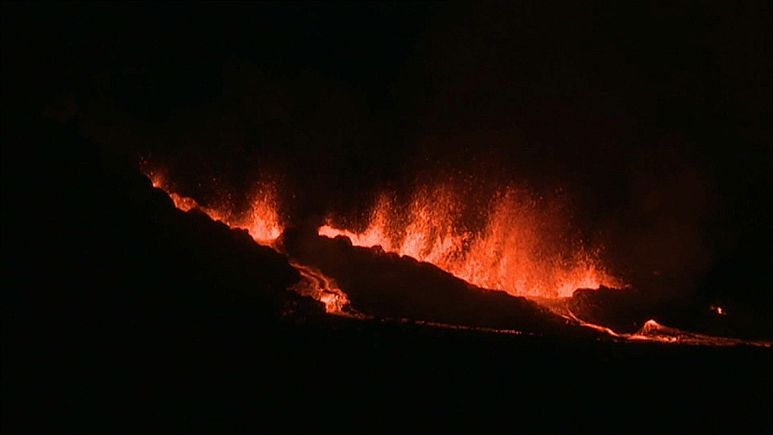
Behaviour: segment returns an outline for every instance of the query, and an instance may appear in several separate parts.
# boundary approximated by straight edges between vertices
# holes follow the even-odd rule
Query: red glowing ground
[[[401,213],[386,197],[380,198],[373,209],[366,229],[358,232],[340,228],[330,223],[319,228],[319,235],[329,237],[346,236],[357,246],[379,246],[386,251],[412,257],[420,261],[431,263],[446,271],[479,287],[504,290],[513,295],[547,298],[570,296],[577,288],[621,287],[622,282],[606,271],[599,258],[574,239],[560,212],[540,209],[527,197],[522,197],[512,190],[497,196],[488,210],[480,214],[475,230],[466,229],[463,220],[464,202],[450,189],[440,186],[430,190],[421,190],[415,195],[406,212]]]
[[[485,212],[475,231],[465,229],[461,211],[464,207],[463,201],[449,189],[441,186],[431,190],[419,190],[406,209],[397,207],[384,196],[379,199],[371,212],[367,227],[360,232],[336,227],[331,222],[318,228],[318,235],[331,238],[341,236],[349,238],[353,245],[368,247],[380,246],[384,250],[431,263],[457,277],[482,288],[505,290],[512,295],[529,297],[549,308],[555,314],[577,325],[593,329],[619,340],[725,346],[743,344],[771,347],[770,342],[755,342],[696,334],[661,325],[654,320],[648,320],[636,334],[621,334],[603,326],[590,323],[576,317],[563,302],[578,288],[622,287],[621,281],[606,271],[598,257],[572,240],[570,230],[561,218],[561,213],[546,213],[526,198],[521,198],[512,190],[496,197],[491,208]],[[254,195],[249,212],[238,214],[226,209],[203,207],[191,198],[179,195],[171,191],[161,176],[149,173],[153,186],[166,192],[177,208],[186,211],[197,209],[233,228],[245,229],[257,243],[271,247],[284,230],[279,216],[275,186],[261,186]],[[291,289],[323,303],[328,314],[351,315],[346,294],[339,288],[334,280],[315,268],[290,260],[291,265],[301,274],[301,280]],[[720,315],[726,315],[721,307],[711,307]]]

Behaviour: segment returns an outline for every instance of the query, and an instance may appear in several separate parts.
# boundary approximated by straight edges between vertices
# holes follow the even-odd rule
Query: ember
[[[434,264],[452,274],[480,287],[504,290],[513,295],[540,297],[567,297],[577,288],[621,287],[621,282],[605,270],[595,252],[586,249],[572,237],[571,229],[563,222],[559,210],[542,210],[533,199],[512,189],[506,191],[495,198],[490,209],[482,214],[482,222],[466,223],[463,217],[467,205],[449,188],[440,186],[433,189],[421,190],[415,195],[405,215],[384,195],[377,201],[366,229],[360,232],[339,228],[331,222],[319,228],[319,235],[329,237],[346,236],[357,246],[381,246],[385,251],[397,253]]]
[[[329,224],[320,227],[317,235],[328,238],[347,237],[354,246],[375,247],[432,264],[478,287],[505,291],[515,296],[524,296],[547,308],[555,315],[575,325],[600,332],[616,340],[720,346],[748,345],[770,347],[770,342],[717,337],[689,332],[662,325],[650,318],[636,333],[619,333],[608,327],[583,320],[570,310],[566,302],[576,289],[597,289],[601,287],[622,287],[620,280],[606,272],[599,259],[581,246],[566,244],[571,235],[556,213],[541,213],[533,200],[522,199],[511,190],[496,197],[492,208],[476,231],[467,229],[461,217],[466,204],[450,190],[441,186],[433,190],[420,190],[409,205],[407,216],[385,196],[380,197],[371,213],[367,228],[360,232],[336,228]],[[279,218],[275,186],[267,184],[260,187],[247,214],[235,217],[233,212],[201,206],[196,200],[170,191],[163,178],[148,172],[154,186],[166,192],[177,208],[183,211],[197,209],[231,227],[246,230],[257,243],[282,251],[275,243],[284,231]],[[359,317],[366,316],[352,309],[347,295],[334,280],[315,267],[290,259],[290,265],[298,271],[301,279],[289,289],[321,302],[329,314]],[[727,315],[722,307],[712,305],[709,309],[719,315]],[[562,248],[575,248],[572,252],[563,252]]]
[[[262,185],[253,196],[248,213],[236,214],[229,210],[224,210],[217,208],[201,206],[197,201],[192,198],[180,195],[172,191],[166,182],[164,177],[151,171],[146,171],[147,175],[151,180],[153,186],[166,192],[172,200],[176,208],[185,211],[197,209],[205,213],[213,219],[224,223],[231,227],[247,230],[255,241],[264,245],[271,245],[276,238],[280,235],[283,229],[277,210],[276,189],[270,184]]]
[[[718,306],[713,305],[709,307],[711,311],[712,311],[718,315],[723,316],[727,315],[727,312],[722,308],[724,307]]]

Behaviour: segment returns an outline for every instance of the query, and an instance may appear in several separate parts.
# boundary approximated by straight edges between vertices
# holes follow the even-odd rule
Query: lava
[[[152,173],[148,173],[152,185],[168,194],[177,209],[184,211],[198,209],[214,220],[221,221],[230,227],[247,230],[251,237],[259,244],[274,248],[274,242],[280,236],[284,229],[280,222],[279,215],[277,211],[276,190],[272,185],[262,185],[254,195],[248,212],[237,217],[231,212],[202,206],[195,200],[170,191],[162,176]],[[291,265],[299,272],[301,279],[290,289],[302,295],[310,297],[322,303],[327,313],[341,315],[347,315],[354,314],[350,308],[347,296],[337,285],[333,279],[326,276],[316,269],[291,260]]]
[[[722,316],[726,316],[728,314],[727,313],[723,307],[719,306],[712,305],[708,308],[712,311],[718,315]]]
[[[361,232],[339,229],[329,224],[318,229],[319,236],[329,237],[346,236],[354,245],[367,247],[380,246],[385,250],[432,263],[452,274],[480,287],[504,290],[515,295],[530,297],[569,322],[601,332],[616,340],[720,346],[743,345],[771,347],[773,343],[764,341],[751,341],[693,333],[662,325],[652,319],[647,321],[640,330],[632,334],[618,333],[607,327],[583,321],[567,308],[564,300],[577,288],[619,287],[621,282],[601,268],[596,258],[580,247],[568,255],[557,249],[565,246],[555,241],[565,240],[565,230],[549,215],[540,215],[531,203],[518,202],[512,191],[497,197],[493,208],[477,231],[465,230],[460,218],[463,203],[448,190],[441,189],[433,191],[423,190],[411,201],[407,221],[387,197],[381,196],[373,210],[367,228]],[[197,209],[231,227],[246,230],[257,243],[276,249],[275,242],[284,230],[277,210],[276,191],[272,185],[262,186],[254,196],[248,213],[237,214],[231,211],[202,206],[194,199],[173,193],[160,175],[148,173],[154,187],[167,193],[177,209],[184,211]],[[335,281],[317,269],[290,259],[290,264],[299,272],[301,279],[289,289],[321,302],[329,314],[364,317],[351,308],[346,293],[339,288]],[[459,329],[477,329],[500,333],[522,334],[514,331],[420,322],[432,326]],[[710,306],[719,315],[727,314],[722,307]]]
[[[233,227],[246,229],[249,233],[258,243],[270,245],[281,235],[283,229],[277,209],[276,191],[272,185],[262,186],[253,196],[250,209],[246,216],[236,220],[233,225],[228,224]]]
[[[761,347],[773,347],[773,342],[762,340],[748,340],[695,333],[663,325],[653,319],[648,320],[634,333],[617,332],[608,327],[585,321],[578,317],[568,306],[565,299],[543,299],[538,302],[549,308],[554,313],[569,321],[605,334],[614,340],[689,345],[712,346],[730,346],[743,345]]]
[[[746,345],[765,347],[771,347],[771,342],[759,340],[746,340],[724,337],[720,337],[701,334],[685,331],[675,328],[662,325],[653,319],[646,321],[640,330],[633,334],[620,335],[630,340],[651,341],[666,343],[675,343],[697,345],[727,346]]]
[[[315,268],[301,264],[296,261],[289,262],[301,274],[301,280],[290,289],[304,296],[308,296],[324,304],[326,313],[342,315],[351,313],[347,296],[338,286],[332,278],[328,277]]]
[[[379,246],[386,251],[412,257],[420,261],[429,262],[454,275],[480,287],[505,290],[512,295],[534,297],[567,297],[577,288],[621,287],[621,282],[605,271],[596,255],[572,239],[571,229],[564,223],[562,211],[557,209],[542,210],[532,198],[513,189],[496,196],[488,210],[478,214],[477,222],[469,223],[467,206],[453,190],[444,186],[438,186],[432,189],[421,189],[414,196],[405,214],[385,196],[380,197],[372,210],[367,227],[359,232],[339,228],[330,221],[318,229],[319,235],[328,237],[345,236],[355,245],[368,247]]]
[[[196,208],[203,212],[213,219],[224,223],[230,227],[247,230],[253,239],[260,244],[270,247],[284,229],[277,210],[276,190],[273,185],[267,184],[260,186],[253,195],[248,212],[244,213],[236,213],[227,209],[208,207],[203,206],[193,199],[173,192],[160,174],[148,171],[148,175],[154,187],[163,190],[172,200],[176,208],[186,212]]]

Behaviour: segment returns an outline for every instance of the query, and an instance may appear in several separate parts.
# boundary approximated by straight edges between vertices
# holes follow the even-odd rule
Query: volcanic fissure
[[[571,230],[562,220],[564,210],[543,208],[525,191],[507,188],[494,195],[486,211],[472,214],[477,218],[470,222],[463,195],[444,185],[418,189],[407,206],[396,204],[387,193],[379,196],[368,214],[364,230],[347,229],[331,214],[313,233],[307,228],[285,228],[279,215],[276,185],[266,183],[258,188],[246,213],[235,213],[225,208],[201,206],[196,200],[173,192],[160,174],[145,170],[153,186],[167,193],[177,208],[183,211],[197,210],[235,229],[247,231],[254,241],[289,257],[289,264],[298,271],[301,280],[288,289],[322,303],[327,314],[354,317],[372,317],[424,323],[444,327],[481,329],[505,333],[525,333],[548,334],[568,330],[581,334],[599,334],[609,339],[720,346],[741,344],[770,347],[771,342],[729,338],[693,333],[662,325],[653,319],[647,319],[636,331],[624,332],[583,319],[575,310],[575,291],[625,292],[627,285],[604,266],[598,249],[590,250],[572,237]],[[439,276],[457,290],[444,293],[419,295],[410,292],[413,281],[411,268],[422,270],[418,273]],[[368,258],[377,264],[358,265],[355,256]],[[335,277],[341,277],[347,284],[340,287]],[[722,307],[711,307],[721,315]],[[406,275],[395,279],[394,273]],[[379,282],[388,283],[383,290]]]

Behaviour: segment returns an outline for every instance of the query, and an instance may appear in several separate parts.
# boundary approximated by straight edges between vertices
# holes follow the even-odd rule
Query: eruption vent
[[[631,334],[617,333],[607,327],[583,321],[574,314],[559,297],[568,296],[577,288],[620,287],[621,283],[599,266],[598,259],[573,241],[559,210],[544,210],[537,207],[536,202],[509,190],[493,199],[490,209],[476,226],[465,221],[469,214],[465,202],[450,189],[441,186],[431,190],[419,190],[407,208],[402,210],[385,196],[381,196],[372,211],[366,229],[359,232],[336,228],[330,224],[319,227],[318,234],[327,237],[346,236],[354,245],[369,247],[380,246],[385,250],[434,264],[452,274],[480,287],[503,290],[515,295],[534,297],[560,317],[621,340],[720,346],[743,344],[770,347],[772,343],[764,341],[750,341],[697,334],[661,325],[654,320],[648,320],[638,332]],[[177,208],[186,211],[197,209],[233,228],[245,229],[257,243],[279,250],[275,242],[284,230],[277,210],[276,189],[272,184],[263,184],[254,195],[248,212],[235,213],[228,207],[203,207],[194,199],[172,192],[161,175],[146,171],[154,186],[166,192]],[[336,281],[315,268],[290,259],[290,264],[299,272],[300,280],[290,289],[321,302],[329,314],[359,317],[364,316],[351,308],[347,294],[338,287]],[[722,308],[711,306],[720,315],[726,314]]]
[[[194,199],[180,195],[171,191],[160,174],[147,171],[147,175],[151,180],[153,186],[166,192],[172,200],[176,208],[186,212],[195,209],[202,211],[214,220],[220,221],[232,228],[247,230],[251,237],[259,244],[277,249],[274,243],[284,230],[279,217],[277,203],[276,188],[271,184],[261,184],[254,194],[248,212],[239,214],[224,208],[203,207]],[[296,292],[304,296],[308,296],[322,303],[327,313],[343,315],[351,315],[351,311],[348,306],[349,302],[344,292],[340,290],[334,280],[326,276],[316,269],[291,260],[291,265],[299,272],[301,280],[291,288]]]
[[[258,243],[269,246],[279,237],[284,229],[277,211],[277,197],[275,187],[271,184],[261,184],[253,194],[248,212],[236,212],[226,207],[206,207],[199,204],[194,199],[180,195],[172,191],[162,175],[148,171],[148,176],[151,180],[153,186],[166,192],[172,200],[177,209],[184,211],[197,209],[203,212],[215,220],[223,222],[230,227],[247,230],[253,239]]]
[[[346,236],[356,245],[368,247],[379,246],[386,251],[400,254],[431,263],[452,274],[480,287],[504,290],[513,295],[536,297],[567,297],[577,288],[620,287],[621,283],[602,268],[596,255],[584,248],[578,239],[571,233],[562,209],[544,207],[527,195],[511,189],[496,196],[482,213],[474,210],[452,189],[442,185],[431,189],[421,189],[414,196],[406,210],[397,206],[386,196],[380,196],[372,211],[367,227],[359,232],[340,228],[331,221],[319,228],[319,234],[327,237]]]
[[[276,189],[271,185],[266,185],[254,194],[249,211],[246,215],[236,221],[232,226],[247,229],[252,238],[261,243],[270,244],[280,236],[283,230],[277,210]]]

